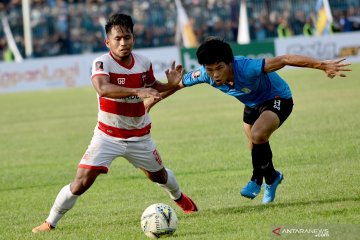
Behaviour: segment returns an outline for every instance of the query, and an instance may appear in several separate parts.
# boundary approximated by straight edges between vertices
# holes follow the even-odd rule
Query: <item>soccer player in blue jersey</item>
[[[331,78],[336,76],[347,77],[342,71],[352,71],[346,67],[351,64],[342,62],[346,59],[330,60],[318,60],[310,57],[299,55],[286,55],[262,59],[253,59],[241,56],[234,56],[229,44],[217,38],[210,38],[200,45],[196,52],[198,61],[202,65],[195,71],[189,72],[184,75],[179,85],[174,89],[167,92],[161,93],[163,99],[180,89],[202,83],[206,83],[219,90],[229,95],[234,97],[245,104],[243,118],[243,124],[245,132],[249,140],[249,147],[251,151],[253,170],[251,179],[240,191],[241,195],[247,198],[253,199],[261,192],[261,186],[264,186],[264,196],[262,201],[264,205],[275,200],[276,189],[283,179],[283,173],[275,169],[272,160],[272,153],[269,141],[271,134],[281,126],[288,117],[292,111],[293,106],[292,93],[287,83],[275,72],[287,65],[292,66],[317,69],[324,71],[327,76]],[[154,105],[162,99],[156,100],[148,100],[145,104],[148,111]],[[178,74],[181,74],[181,68],[178,68]]]

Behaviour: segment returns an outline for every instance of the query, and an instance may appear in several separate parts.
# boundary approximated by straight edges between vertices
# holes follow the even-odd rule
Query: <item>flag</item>
[[[328,0],[318,0],[316,6],[316,29],[317,35],[321,36],[323,35],[327,35],[331,33],[331,25],[333,20],[330,7]]]
[[[239,15],[238,34],[237,38],[237,42],[240,44],[246,44],[250,42],[249,28],[247,12],[246,0],[241,0]]]
[[[23,60],[23,58],[19,51],[12,33],[11,30],[8,20],[6,16],[2,16],[1,20],[5,35],[9,48],[13,54],[16,62],[22,62]]]
[[[180,0],[175,0],[177,11],[177,21],[178,29],[181,34],[182,42],[183,42],[183,46],[187,48],[196,47],[198,46],[198,42],[190,21],[183,6]]]

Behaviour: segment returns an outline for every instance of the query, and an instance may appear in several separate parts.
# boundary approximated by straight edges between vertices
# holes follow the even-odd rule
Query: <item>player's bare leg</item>
[[[248,147],[251,151],[252,149],[252,140],[251,131],[252,125],[248,124],[244,122],[243,124],[244,130],[249,142],[248,145]]]
[[[262,113],[251,128],[251,139],[253,144],[260,144],[268,142],[270,137],[275,130],[279,127],[280,121],[276,113],[268,110]]]

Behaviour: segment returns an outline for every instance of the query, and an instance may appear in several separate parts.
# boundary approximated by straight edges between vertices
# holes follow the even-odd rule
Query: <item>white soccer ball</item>
[[[145,209],[141,217],[141,227],[146,236],[153,238],[158,238],[171,236],[175,232],[177,228],[178,220],[176,213],[169,205],[161,203],[157,203],[151,205]]]

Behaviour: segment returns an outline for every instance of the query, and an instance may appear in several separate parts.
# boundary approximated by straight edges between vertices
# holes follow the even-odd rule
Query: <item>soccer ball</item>
[[[169,205],[161,203],[157,203],[151,205],[145,209],[141,217],[141,227],[146,236],[150,238],[158,238],[171,236],[175,232],[177,227],[178,219],[176,213]]]

